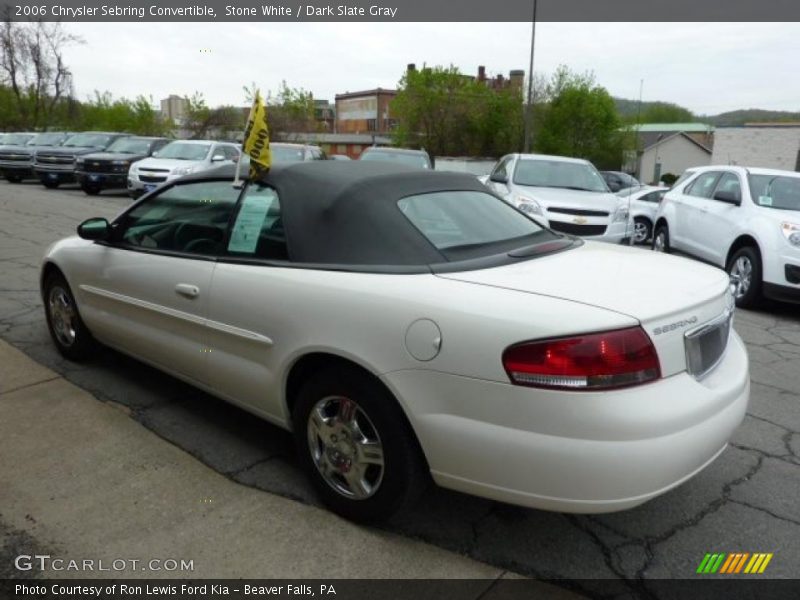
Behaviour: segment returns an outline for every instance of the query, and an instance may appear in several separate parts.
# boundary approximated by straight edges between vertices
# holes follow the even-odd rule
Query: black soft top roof
[[[399,209],[396,201],[408,196],[434,192],[460,190],[490,193],[473,175],[448,172],[424,171],[392,163],[321,161],[308,162],[274,165],[259,181],[276,189],[281,203],[281,216],[291,261],[302,263],[348,265],[424,266],[448,261],[445,257],[418,231]],[[225,166],[183,178],[183,181],[233,178],[235,166]]]

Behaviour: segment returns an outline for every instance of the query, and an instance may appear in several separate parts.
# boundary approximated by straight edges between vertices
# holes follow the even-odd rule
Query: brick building
[[[335,98],[335,105],[336,133],[366,134],[382,134],[391,132],[395,125],[395,121],[391,113],[390,104],[398,92],[395,90],[378,88],[371,90],[338,94]]]

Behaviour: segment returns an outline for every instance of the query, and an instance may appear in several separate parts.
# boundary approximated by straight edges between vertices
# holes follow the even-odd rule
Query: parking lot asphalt
[[[591,593],[594,579],[617,580],[619,592],[645,592],[650,579],[692,577],[706,552],[770,552],[775,554],[763,577],[800,579],[800,310],[796,305],[770,304],[758,311],[737,311],[735,327],[746,343],[751,358],[752,397],[746,418],[719,459],[695,478],[665,495],[633,510],[607,515],[580,516],[523,509],[434,488],[414,511],[384,526],[387,531],[433,544],[494,566],[537,578],[583,580],[568,584],[574,589]],[[78,222],[92,216],[113,217],[131,202],[125,195],[112,193],[90,198],[74,187],[48,191],[38,184],[13,185],[0,184],[0,337],[103,402],[124,406],[132,419],[234,482],[310,505],[318,503],[295,461],[289,434],[132,359],[109,350],[80,365],[63,360],[53,347],[47,332],[38,289],[38,270],[41,257],[50,242],[73,233]]]

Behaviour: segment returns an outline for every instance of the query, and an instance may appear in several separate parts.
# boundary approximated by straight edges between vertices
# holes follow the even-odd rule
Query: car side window
[[[711,198],[716,182],[720,174],[717,172],[707,172],[698,176],[693,183],[688,186],[684,192],[684,194],[702,198]]]
[[[725,172],[720,178],[713,193],[715,194],[720,191],[732,194],[734,198],[741,200],[741,184],[738,177],[734,174]]]
[[[258,184],[250,184],[244,194],[235,219],[227,248],[228,254],[232,256],[277,260],[289,260],[278,195],[273,188]]]
[[[502,159],[500,161],[495,167],[491,174],[492,177],[499,176],[509,178],[510,174],[508,172],[508,166],[510,163],[512,157],[509,156]]]
[[[228,160],[236,161],[238,159],[239,153],[237,149],[233,147],[229,146],[223,146],[222,149],[224,154]]]
[[[206,181],[175,185],[149,198],[124,215],[119,228],[114,237],[123,245],[146,249],[195,254],[205,256],[213,256],[223,252],[226,230],[240,191],[234,188],[229,181]]]

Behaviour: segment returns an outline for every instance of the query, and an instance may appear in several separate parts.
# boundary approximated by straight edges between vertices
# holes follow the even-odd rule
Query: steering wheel
[[[191,252],[199,254],[214,254],[219,250],[220,243],[209,238],[200,238],[191,241],[181,250],[184,252]]]

